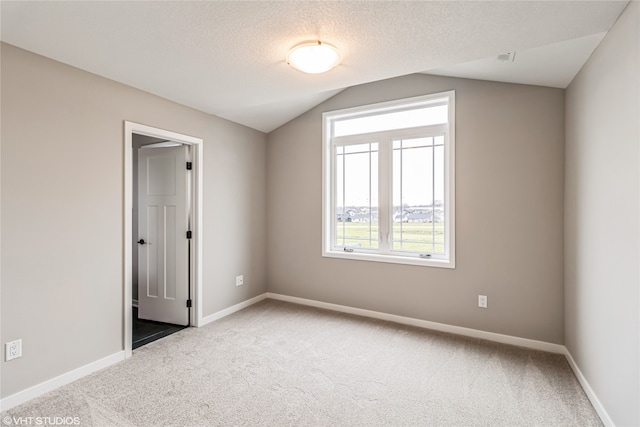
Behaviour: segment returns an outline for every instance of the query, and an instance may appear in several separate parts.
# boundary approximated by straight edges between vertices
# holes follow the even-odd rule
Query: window
[[[454,91],[432,95],[323,113],[323,256],[452,268],[455,266],[454,209]]]

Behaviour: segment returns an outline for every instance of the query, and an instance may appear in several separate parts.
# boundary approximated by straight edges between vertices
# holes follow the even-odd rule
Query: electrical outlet
[[[243,275],[239,275],[241,276],[236,276],[236,286],[242,286],[244,283]]]
[[[5,360],[8,361],[21,357],[22,357],[22,340],[21,339],[10,342],[5,343]]]
[[[478,307],[483,308],[487,308],[488,306],[488,297],[485,295],[478,295]]]

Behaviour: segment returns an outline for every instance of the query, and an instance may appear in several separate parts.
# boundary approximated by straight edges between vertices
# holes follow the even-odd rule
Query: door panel
[[[181,146],[168,148],[141,148],[138,154],[138,163],[139,243],[138,254],[139,318],[181,325],[188,325],[188,250],[189,240],[186,240],[188,203],[188,186],[186,165],[187,157],[187,147]]]
[[[149,243],[150,242],[158,242],[157,235],[157,228],[158,206],[147,206],[146,209],[147,214],[146,218],[140,218],[146,221],[147,227],[139,230],[145,230],[144,235],[147,236],[146,242],[146,246],[139,248],[139,257],[141,253],[144,257],[139,264],[139,284],[144,284],[145,292],[141,293],[139,288],[139,295],[146,295],[146,297],[158,297],[158,255],[157,253],[158,245]]]

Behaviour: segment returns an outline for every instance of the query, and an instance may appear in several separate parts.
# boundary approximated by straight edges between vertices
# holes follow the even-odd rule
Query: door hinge
[[[186,162],[186,169],[188,170],[192,170],[192,162]]]
[[[187,231],[186,233],[186,237],[187,239],[191,239],[192,237],[192,231]]]
[[[186,304],[187,308],[191,308],[192,306],[192,300],[190,299],[189,298],[186,302]]]

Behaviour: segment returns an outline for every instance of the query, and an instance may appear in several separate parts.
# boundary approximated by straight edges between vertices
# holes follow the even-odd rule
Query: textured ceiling
[[[521,51],[512,51],[513,61],[500,61],[497,55],[492,57],[430,70],[428,74],[527,84],[561,88],[566,88],[573,79],[579,70],[605,36],[607,32],[602,32],[578,38]]]
[[[523,51],[604,32],[610,28],[626,5],[627,1],[497,1],[374,1],[276,1],[72,2],[48,1],[43,2],[1,1],[1,39],[8,43],[203,111],[267,132],[274,129],[349,86],[434,69],[441,69],[511,51]],[[342,65],[323,75],[307,75],[288,66],[284,59],[289,48],[303,40],[325,40],[339,47],[345,58]]]

